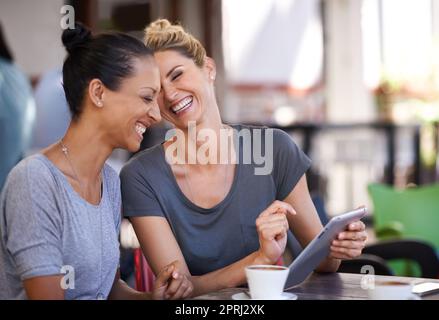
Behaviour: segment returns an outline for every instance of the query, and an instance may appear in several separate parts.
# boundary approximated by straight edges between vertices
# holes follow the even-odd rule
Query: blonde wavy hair
[[[144,42],[146,46],[150,48],[155,52],[169,50],[175,50],[192,59],[198,67],[202,67],[204,64],[204,60],[206,56],[206,50],[198,40],[184,29],[181,25],[176,24],[172,24],[166,19],[159,19],[150,23],[145,29]]]

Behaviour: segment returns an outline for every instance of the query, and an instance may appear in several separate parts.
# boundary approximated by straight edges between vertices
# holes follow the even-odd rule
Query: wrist
[[[255,259],[253,260],[253,264],[258,265],[271,265],[275,264],[277,260],[275,261],[274,261],[268,257],[260,250],[259,250],[257,251],[256,252]]]
[[[328,273],[336,272],[338,269],[340,265],[341,261],[340,259],[329,257],[326,258],[326,259],[322,261],[315,271],[324,273]]]

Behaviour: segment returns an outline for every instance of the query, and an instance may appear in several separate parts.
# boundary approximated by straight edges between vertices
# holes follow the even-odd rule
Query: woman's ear
[[[89,96],[94,105],[100,108],[103,107],[104,103],[104,88],[105,90],[103,83],[98,79],[92,79],[89,84],[88,89]]]
[[[211,58],[206,56],[204,60],[204,65],[205,69],[207,72],[209,80],[210,80],[213,82],[216,78],[216,66],[215,61]]]

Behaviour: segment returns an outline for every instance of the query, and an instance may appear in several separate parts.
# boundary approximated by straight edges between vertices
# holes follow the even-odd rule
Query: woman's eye
[[[153,97],[145,97],[142,99],[148,103],[152,102],[153,101]]]
[[[176,72],[173,76],[172,74],[172,79],[171,77],[172,81],[173,81],[180,77],[182,73],[182,71],[180,71]]]

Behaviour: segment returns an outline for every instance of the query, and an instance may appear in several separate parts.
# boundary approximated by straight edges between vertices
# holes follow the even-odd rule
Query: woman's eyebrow
[[[172,72],[177,68],[183,65],[178,65],[174,67],[166,74],[166,78],[169,77]]]
[[[156,88],[150,87],[143,87],[139,88],[142,90],[145,89],[149,89],[153,91],[153,95],[154,94],[158,91]]]

